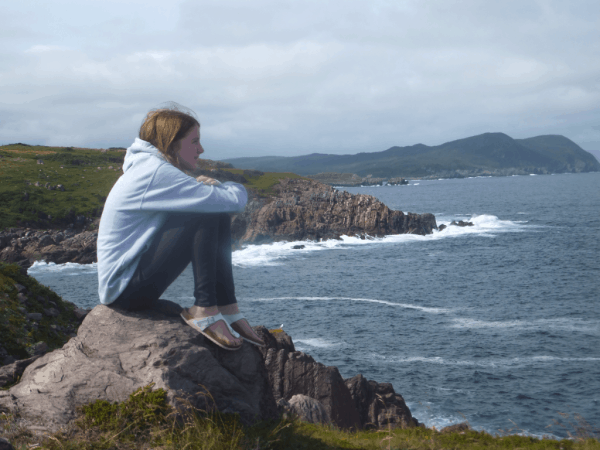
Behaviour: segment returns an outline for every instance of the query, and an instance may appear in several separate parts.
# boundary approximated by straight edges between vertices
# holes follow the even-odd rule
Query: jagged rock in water
[[[338,238],[343,235],[367,234],[373,236],[408,233],[425,235],[437,228],[435,217],[431,214],[415,214],[392,210],[373,196],[360,194],[354,195],[344,191],[337,191],[330,186],[312,180],[296,179],[284,179],[273,188],[277,193],[273,201],[265,204],[252,214],[242,241],[257,243],[267,242],[273,240],[290,240]]]

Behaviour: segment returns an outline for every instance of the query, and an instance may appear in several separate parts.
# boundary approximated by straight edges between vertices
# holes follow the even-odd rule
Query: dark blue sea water
[[[600,173],[585,174],[414,181],[408,186],[349,188],[348,192],[374,195],[393,209],[419,213],[432,212],[440,224],[460,219],[474,222],[474,227],[451,227],[428,236],[405,235],[366,240],[356,238],[307,244],[304,250],[292,250],[293,242],[249,247],[234,253],[236,290],[241,309],[253,324],[284,328],[292,337],[298,350],[305,351],[324,364],[337,366],[345,378],[359,373],[378,382],[390,382],[405,399],[414,416],[428,426],[440,427],[466,420],[474,427],[496,434],[500,430],[538,435],[567,436],[560,426],[547,427],[557,420],[565,422],[560,413],[581,415],[591,425],[600,428]],[[85,308],[97,304],[97,280],[95,266],[36,264],[28,272],[67,299]],[[189,267],[162,297],[191,306],[192,275]]]

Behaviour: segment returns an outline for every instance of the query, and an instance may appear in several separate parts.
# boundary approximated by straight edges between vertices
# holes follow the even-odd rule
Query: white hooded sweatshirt
[[[133,275],[144,252],[148,250],[156,234],[164,224],[170,213],[188,213],[243,212],[247,201],[247,192],[240,183],[226,182],[218,186],[208,185],[197,181],[166,161],[158,149],[147,142],[137,138],[127,150],[123,166],[124,173],[114,185],[105,203],[100,223],[97,244],[99,295],[101,304],[111,304],[123,292]]]

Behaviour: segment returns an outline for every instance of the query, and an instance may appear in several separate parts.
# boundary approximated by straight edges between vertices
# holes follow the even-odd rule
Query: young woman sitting
[[[106,201],[100,223],[97,243],[99,295],[102,304],[130,311],[152,308],[167,288],[191,262],[194,276],[194,305],[181,313],[184,321],[217,345],[228,350],[240,349],[244,340],[259,346],[264,345],[239,310],[235,295],[232,268],[230,213],[242,212],[247,202],[247,192],[242,185],[231,182],[220,183],[209,177],[194,178],[186,173],[196,168],[196,159],[205,151],[200,143],[200,123],[191,115],[179,109],[155,109],[148,113],[140,129],[139,136],[127,150],[123,166],[124,173],[114,185]]]

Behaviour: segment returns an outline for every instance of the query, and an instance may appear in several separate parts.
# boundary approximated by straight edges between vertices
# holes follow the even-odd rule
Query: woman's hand
[[[204,184],[211,185],[219,185],[221,184],[219,181],[209,177],[201,175],[202,176],[199,176],[195,179],[199,182],[203,182]]]

